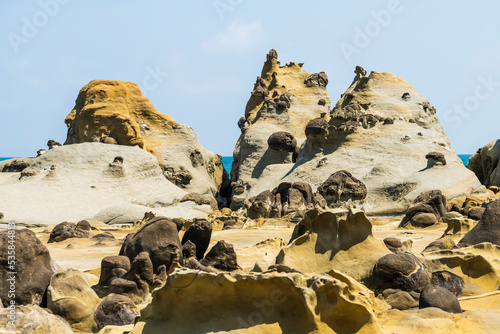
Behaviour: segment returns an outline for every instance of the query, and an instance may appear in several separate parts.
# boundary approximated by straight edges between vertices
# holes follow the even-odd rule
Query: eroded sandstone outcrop
[[[372,236],[372,224],[362,211],[348,211],[341,209],[332,211],[320,212],[316,210],[309,211],[304,219],[295,228],[290,242],[286,247],[282,248],[276,259],[276,263],[305,272],[324,272],[332,269],[339,270],[362,282],[367,283],[370,277],[373,266],[383,256],[390,253],[383,241]]]
[[[130,334],[160,331],[166,328],[175,328],[176,333],[192,333],[204,331],[208,328],[213,332],[231,332],[236,329],[240,333],[268,333],[272,332],[297,333],[382,333],[374,313],[380,306],[371,291],[340,271],[332,271],[319,275],[303,275],[296,273],[285,274],[275,273],[253,274],[218,274],[206,273],[190,270],[180,270],[170,275],[165,286],[153,293],[153,302],[141,311],[141,318]]]
[[[237,209],[242,207],[245,201],[284,182],[304,182],[310,184],[314,192],[334,171],[347,170],[366,186],[367,191],[364,206],[368,213],[403,213],[418,195],[433,188],[440,189],[447,199],[468,194],[481,185],[474,174],[467,170],[452,149],[437,117],[435,108],[406,81],[390,73],[370,72],[358,67],[353,82],[333,108],[329,110],[329,98],[323,86],[328,82],[322,78],[322,74],[312,75],[300,70],[300,66],[294,63],[282,67],[277,60],[277,53],[273,50],[269,55],[245,111],[245,128],[236,144],[232,171],[233,191],[231,207]],[[289,132],[297,141],[296,160],[268,148],[266,140],[273,134],[281,131]],[[279,112],[274,99],[285,94],[290,106]],[[318,104],[320,99],[327,101],[326,105]]]
[[[131,82],[115,80],[93,80],[81,89],[77,98],[73,109],[66,118],[68,132],[65,145],[70,144],[89,142],[108,142],[120,145],[139,146],[157,157],[166,177],[173,183],[190,192],[197,192],[214,196],[219,192],[224,176],[221,157],[215,153],[207,151],[198,141],[194,132],[191,128],[175,121],[171,116],[158,112],[147,98],[143,96],[137,85]]]

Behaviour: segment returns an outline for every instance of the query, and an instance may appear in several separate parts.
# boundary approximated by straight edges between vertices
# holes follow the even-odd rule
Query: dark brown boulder
[[[184,260],[184,261],[188,261],[188,259],[193,258],[197,259],[196,258],[196,247],[194,243],[189,240],[182,245],[182,252]]]
[[[238,269],[239,267],[237,263],[237,256],[235,252],[232,244],[228,243],[223,240],[221,240],[216,243],[206,255],[205,259],[213,263],[213,267],[220,270],[230,271]]]
[[[257,195],[252,201],[251,205],[248,209],[247,215],[251,219],[257,219],[262,217],[265,218],[269,218],[272,208],[275,202],[274,196],[272,192],[268,190],[266,190]]]
[[[102,232],[97,234],[92,237],[94,239],[115,239],[115,237],[109,232]]]
[[[444,238],[440,239],[439,239],[430,243],[422,252],[422,253],[435,251],[440,250],[447,250],[452,249],[455,247],[455,243],[451,238],[447,237]]]
[[[130,259],[125,256],[109,256],[101,259],[101,270],[100,277],[98,285],[105,286],[109,285],[112,279],[122,276],[130,270]]]
[[[436,152],[429,152],[425,157],[428,161],[428,167],[431,167],[437,164],[446,165],[446,161],[445,157],[442,153]]]
[[[467,168],[475,173],[480,182],[487,187],[496,186],[500,186],[500,181],[499,164],[500,140],[498,139],[489,143],[483,147],[477,150],[475,154],[470,157]]]
[[[500,200],[495,200],[487,205],[486,210],[477,224],[459,241],[458,246],[463,247],[469,246],[485,242],[489,242],[496,245],[500,245]]]
[[[391,118],[385,118],[383,122],[383,125],[390,125],[394,124],[394,120]]]
[[[447,208],[447,201],[445,197],[440,190],[429,190],[431,191],[424,192],[415,198],[413,206],[409,208],[405,216],[399,225],[399,227],[405,227],[410,221],[414,216],[420,213],[431,213],[435,215],[440,221],[448,211]]]
[[[294,152],[297,146],[297,142],[292,134],[284,131],[280,131],[282,132],[277,132],[272,134],[268,139],[268,144],[269,148],[275,151]]]
[[[163,217],[155,217],[134,234],[127,235],[120,251],[120,255],[124,255],[128,257],[132,263],[138,254],[144,252],[148,253],[153,265],[155,273],[161,265],[165,265],[167,271],[175,261],[182,262],[182,251],[176,224],[170,219]]]
[[[420,212],[419,212],[413,216],[410,220],[410,225],[414,227],[423,228],[428,227],[434,225],[438,223],[438,219],[434,213]]]
[[[334,173],[322,184],[318,187],[318,191],[325,199],[329,204],[333,203],[337,203],[341,201],[354,200],[363,200],[367,194],[367,187],[350,173],[342,170]]]
[[[196,257],[199,261],[204,258],[204,255],[208,248],[210,241],[212,233],[212,224],[207,221],[203,220],[204,221],[198,221],[191,225],[185,233],[182,239],[183,246],[187,241],[191,241],[196,247]]]
[[[420,295],[419,304],[419,309],[430,307],[435,307],[450,313],[463,313],[459,302],[456,296],[445,288],[430,284],[424,287]]]
[[[2,283],[0,285],[0,299],[5,307],[9,306],[11,298],[9,296],[15,291],[14,298],[16,305],[40,304],[45,294],[51,278],[54,273],[52,261],[48,250],[30,229],[10,229],[0,232],[0,279]],[[15,261],[9,258],[13,251],[12,246],[15,246]],[[10,273],[16,272],[15,276]]]
[[[432,273],[431,284],[443,287],[454,294],[455,296],[459,297],[463,292],[464,284],[464,279],[461,277],[448,271],[438,271]]]
[[[309,136],[326,135],[329,127],[329,123],[323,118],[316,118],[309,121],[305,129],[305,133],[309,138]]]
[[[388,254],[378,260],[373,269],[372,283],[374,290],[382,291],[388,288],[404,290],[405,291],[415,291],[419,292],[423,287],[429,283],[430,276],[423,263],[419,261],[416,257],[409,253],[398,253],[396,254]]]
[[[234,229],[237,228],[236,225],[236,221],[232,219],[225,221],[223,226],[222,230]]]
[[[111,294],[102,300],[101,304],[97,308],[94,314],[94,319],[99,330],[109,325],[116,326],[131,325],[140,314],[137,308],[132,300],[126,296],[114,294]]]
[[[396,253],[404,253],[406,250],[405,246],[402,243],[400,239],[393,237],[388,237],[383,240],[383,241],[386,246],[391,252]]]
[[[482,217],[486,209],[487,208],[481,207],[473,207],[469,209],[468,210],[467,214],[469,219],[480,220]]]
[[[208,198],[201,194],[197,193],[190,193],[186,195],[181,199],[181,202],[191,201],[197,204],[198,205],[211,205],[210,201]]]
[[[48,243],[56,242],[60,242],[70,238],[90,238],[93,234],[91,230],[90,225],[87,221],[82,221],[77,224],[66,222],[61,223],[55,226],[51,232],[49,238]]]
[[[321,99],[318,101],[318,105],[325,106],[326,104],[326,100],[325,99]]]

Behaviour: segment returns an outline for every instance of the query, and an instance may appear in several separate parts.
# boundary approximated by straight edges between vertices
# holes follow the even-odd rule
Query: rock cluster
[[[291,63],[282,67],[277,60],[277,54],[274,49],[269,54],[246,107],[244,118],[244,129],[236,145],[233,156],[231,209],[241,209],[246,201],[285,182],[293,183],[300,182],[308,183],[315,192],[333,171],[347,170],[366,186],[364,206],[368,213],[403,213],[419,194],[429,190],[428,184],[432,184],[448,198],[466,195],[480,186],[479,180],[465,168],[458,157],[453,151],[437,117],[435,108],[404,80],[390,73],[368,72],[360,67],[356,68],[354,81],[330,111],[328,95],[324,89],[328,79],[322,73],[310,74],[301,70],[301,64]],[[286,94],[289,105],[280,113],[274,100]],[[285,132],[289,135],[279,150],[272,134]],[[292,135],[297,144],[295,152],[291,152],[294,143]],[[265,141],[273,137],[272,146]],[[428,224],[430,216],[423,220]],[[406,152],[399,155],[393,152]]]

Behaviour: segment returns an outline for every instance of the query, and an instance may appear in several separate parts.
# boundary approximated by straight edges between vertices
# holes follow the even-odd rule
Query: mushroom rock
[[[218,192],[223,181],[223,173],[222,160],[220,156],[203,148],[192,129],[175,121],[171,116],[158,112],[153,105],[141,92],[138,86],[131,82],[115,80],[92,80],[80,90],[73,109],[65,119],[68,130],[65,145],[88,142],[101,141],[107,143],[116,143],[120,145],[138,146],[156,156],[167,177],[176,184],[177,173],[188,172],[191,176],[189,182],[182,183],[188,192],[208,193],[214,196]]]
[[[432,167],[437,164],[446,165],[446,160],[444,154],[437,152],[429,152],[425,157],[428,161],[428,166],[429,168]]]
[[[239,182],[245,187],[244,191],[232,195],[232,209],[238,209],[247,200],[266,190],[275,188],[282,182],[306,182],[315,190],[336,170],[347,170],[366,186],[367,190],[364,207],[369,214],[402,214],[418,195],[429,190],[429,185],[440,190],[448,199],[468,195],[481,184],[473,172],[464,167],[460,159],[454,152],[436,114],[436,109],[405,80],[391,73],[369,72],[357,67],[354,80],[330,111],[326,106],[330,105],[325,87],[318,85],[307,86],[303,83],[310,75],[294,63],[281,67],[274,52],[272,57],[268,57],[260,77],[262,83],[270,92],[269,97],[251,96],[244,115],[249,125],[237,142],[234,152],[234,162],[231,174],[233,182]],[[295,159],[286,163],[265,151],[269,148],[266,141],[270,135],[279,131],[290,132],[297,141],[298,152]],[[267,108],[265,112],[259,112],[272,98],[286,93],[294,95],[286,112],[278,113],[276,108]],[[446,157],[446,168],[427,168],[427,161],[423,159],[429,152],[437,152]],[[317,104],[319,99],[325,99],[325,106]],[[326,158],[329,164],[327,169],[321,161]],[[320,77],[312,75],[310,82]],[[406,93],[409,98],[401,98]]]

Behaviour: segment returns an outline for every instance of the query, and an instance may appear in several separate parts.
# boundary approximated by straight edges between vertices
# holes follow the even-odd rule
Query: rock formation
[[[130,210],[134,219],[122,221],[130,223],[143,218],[145,212],[152,211],[160,215],[190,218],[206,215],[200,207],[191,202],[174,205],[188,193],[166,180],[156,158],[144,150],[134,147],[119,145],[108,145],[100,143],[82,143],[53,148],[31,162],[29,169],[36,171],[36,175],[16,179],[8,173],[0,173],[0,198],[2,198],[2,210],[8,221],[57,224],[63,221],[97,220],[112,221],[117,217],[126,215]]]
[[[325,88],[327,81],[325,73],[313,75],[301,69],[302,64],[293,63],[281,66],[275,50],[270,50],[260,76],[254,86],[253,91],[245,109],[245,130],[238,140],[233,156],[233,166],[231,172],[231,180],[235,183],[241,181],[243,192],[233,190],[231,209],[237,209],[242,207],[245,200],[265,190],[254,191],[252,196],[248,191],[262,175],[265,168],[271,164],[292,164],[292,154],[287,151],[277,151],[269,147],[267,140],[275,133],[287,132],[290,137],[290,144],[286,145],[287,149],[291,148],[295,139],[297,147],[301,146],[306,139],[305,130],[309,120],[320,117],[321,113],[329,114],[330,100]],[[325,100],[325,105],[318,104],[319,100]]]
[[[482,184],[483,184],[487,187],[494,186],[500,186],[500,168],[498,168],[500,155],[500,140],[495,140],[480,148],[475,154],[470,157],[467,168],[474,172]]]
[[[452,149],[437,117],[435,108],[414,90],[410,84],[390,73],[371,72],[368,76],[362,68],[357,69],[355,80],[332,109],[328,110],[330,103],[324,86],[326,82],[321,74],[311,76],[294,63],[284,66],[279,65],[274,49],[268,56],[261,75],[247,104],[245,115],[246,126],[235,147],[232,173],[233,191],[231,209],[241,208],[246,200],[275,187],[282,182],[305,182],[311,185],[314,192],[335,171],[346,170],[366,186],[367,190],[364,206],[368,213],[402,213],[419,194],[433,188],[440,189],[447,198],[466,195],[481,185],[474,174],[467,170]],[[269,148],[266,141],[272,134],[283,131],[289,132],[297,142],[298,149],[296,160]],[[279,112],[275,99],[289,100],[290,106]],[[430,166],[424,157],[431,152],[434,160]],[[321,99],[328,101],[324,107],[317,102]],[[260,94],[259,86],[268,94]],[[436,157],[441,163],[433,163]]]
[[[197,192],[214,196],[219,192],[224,177],[221,157],[214,153],[207,151],[198,141],[194,132],[190,127],[178,123],[170,116],[157,111],[149,100],[143,96],[137,85],[131,82],[112,80],[93,80],[80,90],[73,109],[66,118],[68,132],[65,145],[70,144],[99,141],[116,143],[119,145],[138,146],[151,153],[157,157],[165,175],[171,182],[190,192]]]

